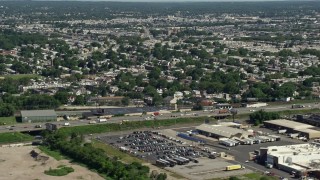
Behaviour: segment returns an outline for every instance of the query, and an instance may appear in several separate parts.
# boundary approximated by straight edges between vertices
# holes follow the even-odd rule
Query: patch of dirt
[[[30,153],[33,149],[37,152],[41,152],[37,147],[29,146],[21,146],[19,147],[0,147],[0,173],[1,175],[0,180],[37,180],[80,180],[78,179],[87,180],[103,180],[103,178],[96,173],[89,170],[84,167],[71,163],[67,160],[58,161],[50,157],[45,161],[37,161],[31,157]],[[71,166],[75,171],[65,176],[61,176],[59,177],[55,176],[51,176],[44,174],[44,170],[49,170],[50,167],[54,169],[60,165]],[[46,154],[40,153],[41,156],[47,156]]]

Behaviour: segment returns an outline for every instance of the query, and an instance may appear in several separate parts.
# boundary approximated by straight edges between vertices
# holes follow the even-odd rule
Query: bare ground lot
[[[102,180],[104,179],[97,174],[81,166],[71,163],[67,160],[63,160],[59,161],[56,160],[51,157],[43,164],[39,161],[35,161],[30,155],[30,151],[34,149],[38,152],[41,152],[37,147],[29,146],[22,146],[18,147],[0,147],[0,173],[1,175],[0,180],[61,180]],[[44,171],[49,169],[50,167],[54,169],[60,165],[65,165],[74,168],[74,172],[67,175],[58,177],[54,176],[49,176],[44,173]],[[42,156],[48,156],[44,153],[40,153]]]

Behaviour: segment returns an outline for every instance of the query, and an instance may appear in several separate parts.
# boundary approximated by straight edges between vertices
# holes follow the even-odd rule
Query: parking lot
[[[173,158],[173,156],[181,156],[190,159],[202,157],[208,157],[210,152],[204,152],[200,149],[194,146],[190,146],[185,142],[180,140],[163,134],[157,131],[135,131],[135,132],[121,136],[108,136],[100,137],[99,139],[106,143],[110,144],[117,148],[140,158],[142,158],[151,163],[155,164],[157,159],[164,159]]]
[[[249,169],[241,169],[233,171],[226,171],[226,166],[238,164],[231,160],[227,160],[219,157],[220,154],[213,148],[200,145],[199,144],[193,145],[186,140],[176,137],[168,132],[173,130],[164,131],[160,130],[158,131],[136,131],[131,133],[119,135],[102,136],[98,137],[100,141],[110,144],[120,150],[145,160],[146,161],[181,175],[190,179],[206,179],[245,174],[253,171]],[[162,163],[158,160],[164,160],[170,163],[167,164]]]
[[[269,169],[262,165],[258,164],[254,161],[250,161],[250,156],[252,157],[253,152],[260,149],[261,147],[276,146],[280,146],[296,144],[307,143],[303,141],[298,139],[291,138],[284,134],[279,134],[275,131],[269,130],[271,129],[253,127],[252,129],[256,132],[262,132],[262,136],[274,135],[280,137],[279,141],[266,142],[262,143],[246,145],[239,145],[231,147],[227,147],[220,144],[218,140],[210,137],[206,137],[197,135],[193,135],[198,138],[206,140],[207,144],[212,146],[210,147],[214,147],[216,152],[225,152],[230,155],[234,157],[234,161],[239,164],[243,164],[248,170],[248,168],[255,171],[266,172],[271,172],[280,177],[284,177],[289,179],[293,179],[289,173],[276,169]],[[195,129],[193,128],[183,128],[176,131],[182,132],[186,132]],[[254,136],[259,137],[260,135],[259,133]]]
[[[184,176],[189,179],[196,180],[209,179],[227,177],[232,176],[236,176],[244,174],[247,174],[252,172],[253,171],[247,168],[242,169],[233,171],[225,171],[226,167],[227,166],[235,164],[235,162],[231,161],[227,161],[224,159],[217,157],[219,158],[213,159],[203,158],[199,158],[199,163],[192,163],[192,162],[187,165],[183,166],[178,166],[167,168],[165,168],[169,170]],[[244,167],[246,167],[245,164]]]

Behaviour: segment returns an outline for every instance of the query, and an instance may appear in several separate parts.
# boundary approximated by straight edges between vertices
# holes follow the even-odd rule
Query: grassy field
[[[260,173],[249,173],[251,174],[247,174],[234,177],[218,178],[210,179],[213,180],[277,180],[278,178],[276,177],[263,175]]]
[[[49,168],[51,169],[45,171],[44,173],[51,176],[64,176],[72,172],[74,172],[74,169],[72,167],[62,166],[58,166],[58,168],[57,169],[53,169]]]
[[[58,131],[63,133],[70,134],[69,135],[73,133],[84,134],[107,133],[105,132],[120,131],[136,129],[147,128],[165,127],[174,125],[179,124],[188,124],[203,123],[205,119],[210,119],[210,121],[216,121],[212,118],[204,117],[193,117],[191,118],[181,118],[164,120],[154,121],[139,121],[125,122],[121,124],[116,123],[112,124],[107,124],[87,125],[83,126],[67,127],[60,128]]]
[[[1,133],[0,136],[0,144],[12,143],[21,142],[32,141],[33,139],[33,137],[29,135],[24,134],[17,132],[11,133],[11,132],[9,133]]]
[[[115,148],[109,145],[96,140],[93,140],[93,144],[92,142],[93,147],[101,149],[109,156],[114,157],[120,158],[118,159],[126,163],[138,162],[141,163],[145,162],[135,157],[129,155],[129,154],[122,152]]]
[[[52,157],[58,161],[64,159],[64,158],[59,152],[50,150],[48,147],[44,146],[39,146],[39,148],[43,153],[47,154],[47,155]]]
[[[17,80],[21,79],[22,78],[31,78],[33,79],[41,77],[40,75],[34,74],[13,74],[9,75],[6,75],[0,76],[6,78],[11,78]]]
[[[16,118],[13,116],[9,116],[11,117],[0,117],[0,125],[11,125],[16,123]]]

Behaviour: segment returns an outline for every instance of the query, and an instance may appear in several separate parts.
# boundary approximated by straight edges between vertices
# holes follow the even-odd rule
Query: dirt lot
[[[0,173],[1,175],[0,180],[22,180],[20,179],[29,180],[89,180],[102,180],[103,178],[96,173],[92,172],[85,168],[78,165],[72,164],[67,160],[58,161],[50,157],[45,163],[40,162],[33,159],[29,154],[31,150],[35,149],[35,151],[40,152],[40,150],[35,147],[31,146],[23,146],[19,147],[0,147]],[[44,175],[44,171],[49,169],[51,167],[53,169],[60,165],[65,165],[73,167],[75,171],[65,176],[59,177]],[[46,156],[43,152],[41,155]]]

